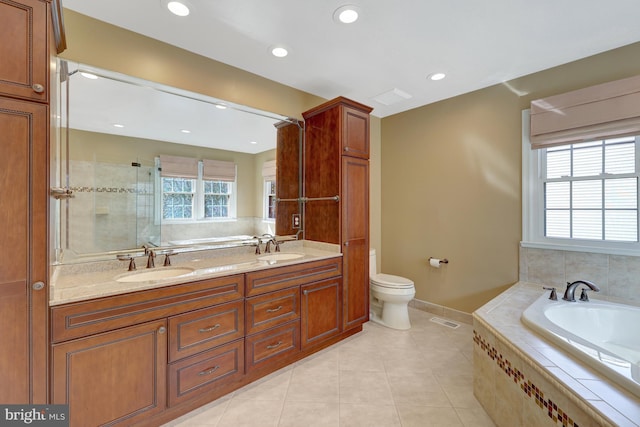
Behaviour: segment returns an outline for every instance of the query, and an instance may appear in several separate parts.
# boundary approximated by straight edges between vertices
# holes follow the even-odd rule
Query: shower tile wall
[[[100,252],[122,248],[125,241],[128,247],[137,247],[136,228],[136,194],[137,168],[115,164],[86,161],[71,161],[69,167],[69,187],[74,191],[74,198],[70,199],[68,205],[68,248],[78,253],[87,253]]]
[[[553,286],[560,290],[565,290],[567,282],[578,280],[588,280],[594,282],[601,290],[600,296],[609,297],[613,300],[633,301],[640,304],[640,257],[581,252],[565,251],[520,247],[520,281],[532,282],[547,286]]]

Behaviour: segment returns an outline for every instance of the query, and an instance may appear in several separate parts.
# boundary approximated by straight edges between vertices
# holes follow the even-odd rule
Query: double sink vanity
[[[124,424],[129,425],[158,425],[217,398],[361,330],[362,326],[344,330],[342,323],[342,256],[337,245],[306,241],[292,241],[283,246],[283,251],[257,255],[251,247],[185,253],[172,256],[172,265],[128,272],[124,263],[118,261],[58,266],[54,272],[51,293],[52,369],[52,403],[69,403],[72,425]]]

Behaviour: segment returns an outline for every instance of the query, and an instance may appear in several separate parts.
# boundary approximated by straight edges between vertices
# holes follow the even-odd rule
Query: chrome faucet
[[[265,253],[270,253],[271,251],[271,244],[273,243],[275,246],[275,252],[280,252],[280,242],[278,241],[277,240],[275,236],[270,234],[263,234],[263,237],[267,237],[269,239],[266,244],[265,249]]]
[[[586,286],[591,290],[595,292],[599,292],[600,290],[598,286],[591,282],[584,280],[578,280],[571,283],[567,281],[567,287],[563,296],[563,300],[573,302],[575,302],[575,292],[578,286],[582,284]],[[586,294],[587,289],[583,289],[580,299],[582,301],[588,301],[587,292]]]
[[[257,240],[257,243],[254,245],[256,246],[255,253],[257,255],[261,254],[260,247],[261,242],[261,238],[257,236],[253,236],[252,238]]]

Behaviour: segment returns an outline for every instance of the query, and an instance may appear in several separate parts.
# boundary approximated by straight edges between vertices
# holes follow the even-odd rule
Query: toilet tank
[[[369,264],[370,268],[370,277],[376,275],[377,273],[376,258],[376,254],[375,249],[370,249],[370,260]]]

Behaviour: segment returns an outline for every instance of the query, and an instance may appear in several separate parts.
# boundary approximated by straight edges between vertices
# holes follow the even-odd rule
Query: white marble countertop
[[[523,311],[545,292],[539,284],[519,282],[474,312],[474,319],[497,334],[502,336],[514,347],[524,354],[540,368],[574,392],[581,405],[592,411],[597,411],[618,426],[631,427],[640,426],[640,400],[624,389],[613,384],[603,375],[575,359],[571,355],[535,333],[521,322],[520,318]]]
[[[172,255],[170,268],[162,266],[163,256],[156,258],[156,267],[152,269],[144,268],[146,258],[139,258],[138,262],[141,266],[134,272],[127,271],[128,263],[116,260],[76,264],[57,265],[52,267],[52,275],[50,283],[50,306],[149,289],[206,279],[282,266],[342,256],[338,245],[306,241],[296,241],[283,244],[281,254],[293,253],[303,255],[298,258],[273,261],[260,260],[259,258],[276,253],[256,255],[253,247],[225,249],[197,252],[188,252]],[[194,270],[181,276],[154,280],[127,282],[121,282],[116,279],[133,274],[180,267],[185,267]]]

